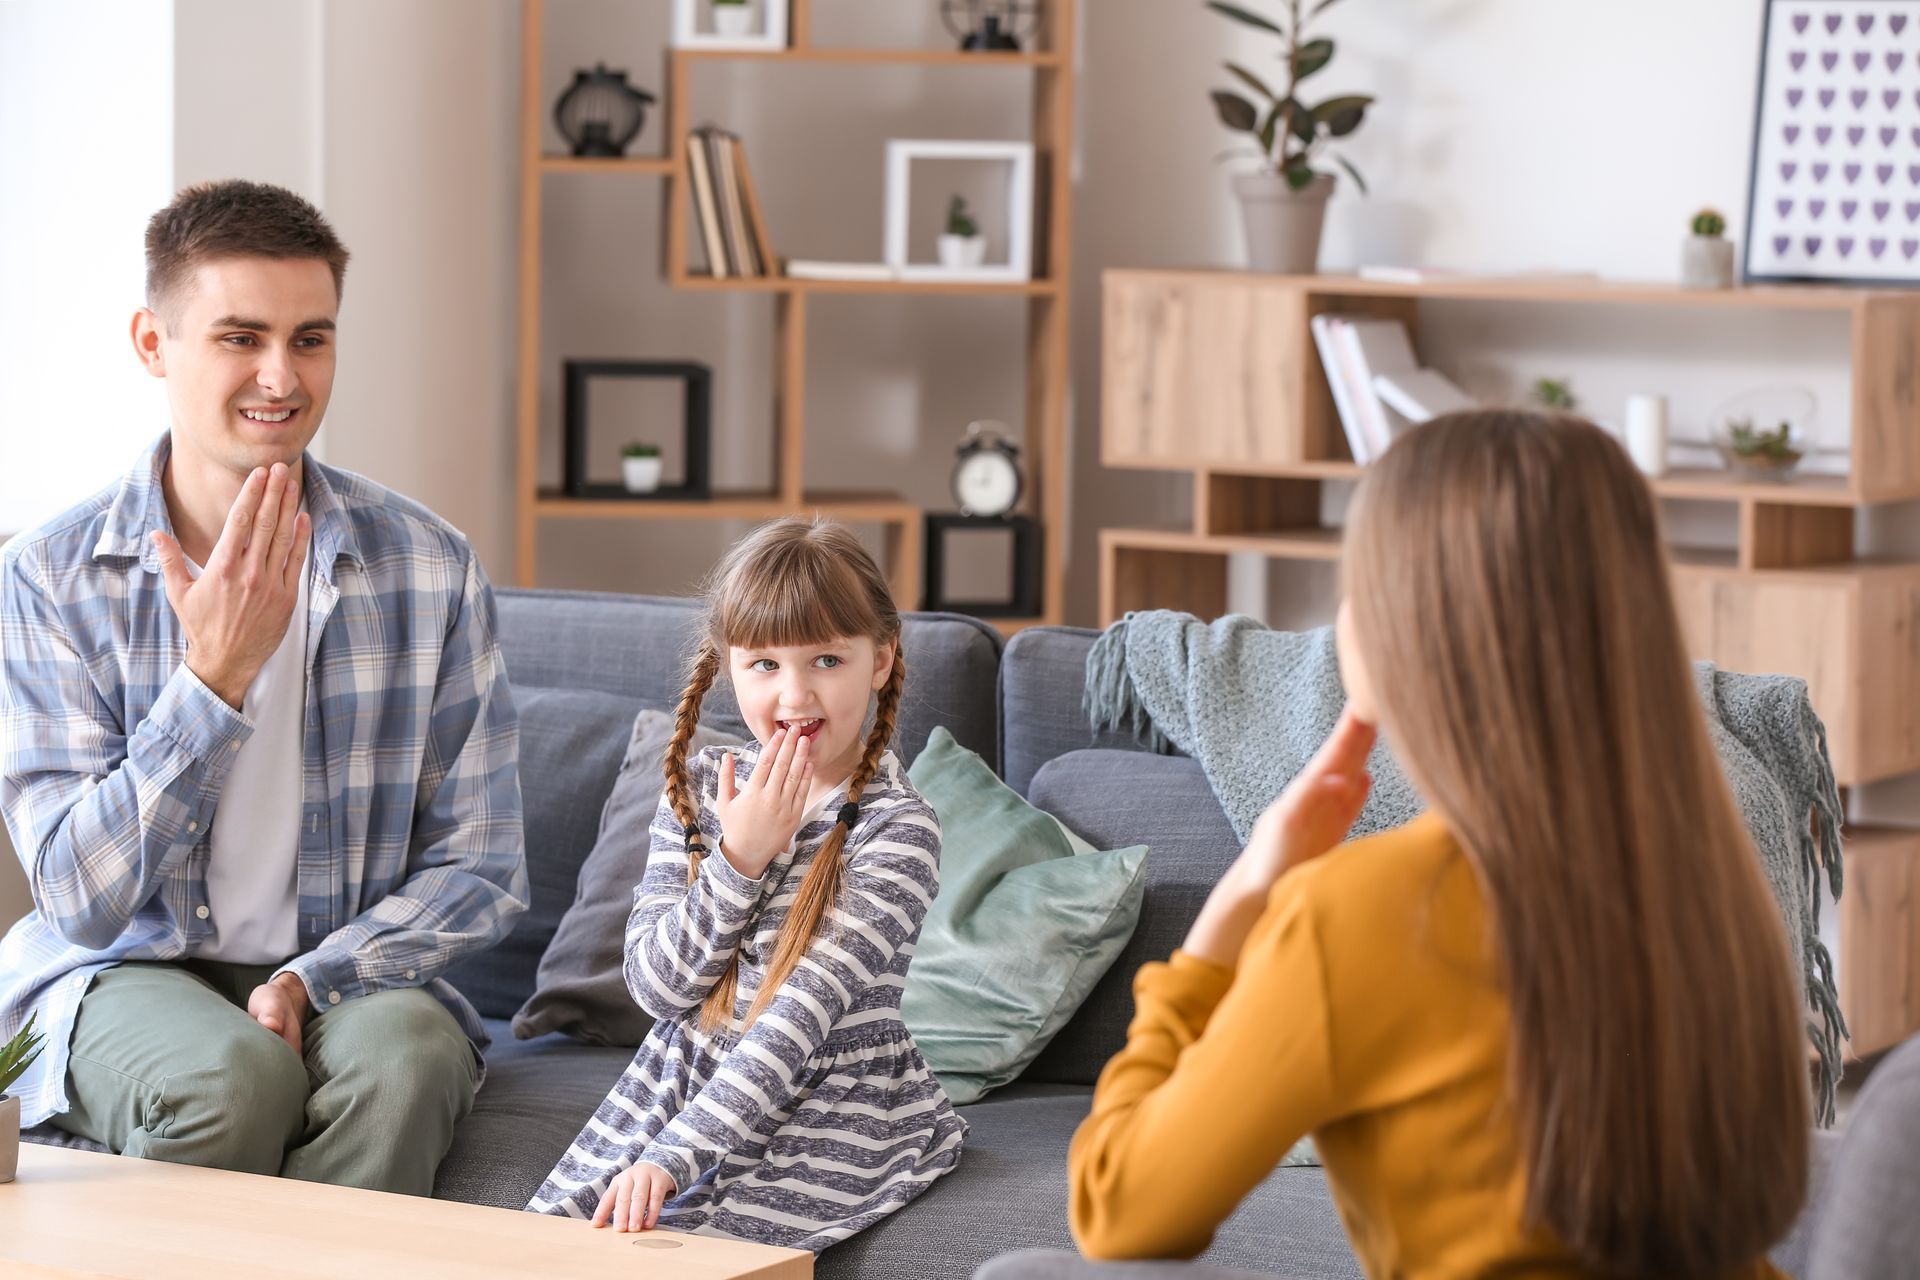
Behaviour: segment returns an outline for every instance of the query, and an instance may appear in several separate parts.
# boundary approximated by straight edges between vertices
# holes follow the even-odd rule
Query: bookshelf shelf
[[[893,494],[837,495],[812,493],[805,484],[807,301],[815,295],[983,296],[1025,299],[1028,335],[1023,451],[1030,467],[1023,513],[1037,518],[1042,536],[1041,614],[1033,617],[987,619],[1004,632],[1062,620],[1066,503],[1066,392],[1069,360],[1068,323],[1074,75],[1070,51],[1078,0],[1050,0],[1033,53],[980,54],[938,50],[825,48],[812,45],[811,0],[770,0],[790,5],[790,48],[783,50],[668,49],[663,100],[666,155],[603,160],[543,153],[547,104],[541,74],[546,0],[522,0],[522,156],[519,329],[517,582],[537,586],[540,524],[548,520],[760,520],[815,510],[851,522],[878,523],[887,531],[889,575],[901,608],[919,608],[924,511]],[[693,198],[691,81],[700,66],[719,63],[778,63],[885,67],[1029,69],[1036,72],[1032,126],[1036,165],[1035,280],[1018,282],[814,280],[777,275],[718,277],[688,269]],[[666,280],[671,287],[690,291],[760,293],[775,297],[774,487],[767,493],[719,495],[706,502],[574,498],[540,487],[541,176],[547,173],[619,173],[664,176]],[[761,220],[748,181],[740,180],[741,211],[753,223]]]
[[[733,61],[964,67],[1058,69],[1065,65],[1062,55],[1051,52],[1013,53],[978,53],[938,50],[835,48],[805,47],[782,50],[734,50],[694,49],[677,51],[677,55],[692,61],[710,62]]]
[[[616,173],[670,176],[673,172],[672,157],[631,157],[609,158],[581,157],[566,155],[544,154],[539,158],[538,167],[541,173]]]
[[[827,280],[787,276],[717,279],[702,272],[673,277],[674,287],[693,290],[832,294],[968,295],[1050,297],[1060,293],[1057,282],[1049,280],[1018,282],[902,281]]]

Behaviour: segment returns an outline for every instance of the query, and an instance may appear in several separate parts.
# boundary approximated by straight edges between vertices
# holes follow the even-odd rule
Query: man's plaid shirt
[[[302,979],[315,1012],[384,989],[423,985],[449,1009],[478,1046],[488,1039],[472,1006],[439,976],[456,961],[500,941],[529,901],[517,767],[518,735],[489,586],[466,539],[429,511],[360,477],[307,460],[304,499],[312,520],[303,783],[297,875],[299,953],[283,967]],[[248,801],[222,792],[231,760],[253,726],[186,668],[186,637],[168,602],[150,531],[172,531],[160,482],[171,441],[165,435],[118,484],[0,549],[0,806],[31,886],[34,909],[0,940],[0,1042],[37,1010],[48,1049],[17,1086],[25,1126],[66,1110],[67,1047],[76,1011],[94,973],[120,961],[188,958],[211,932],[206,881],[215,806]]]

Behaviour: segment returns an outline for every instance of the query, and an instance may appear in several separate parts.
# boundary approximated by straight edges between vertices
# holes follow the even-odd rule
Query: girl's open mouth
[[[824,722],[821,718],[809,718],[811,719],[777,720],[776,724],[781,728],[791,730],[805,737],[815,736],[823,726]]]

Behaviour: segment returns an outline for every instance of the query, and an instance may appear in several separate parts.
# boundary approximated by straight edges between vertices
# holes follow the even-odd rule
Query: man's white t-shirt
[[[300,568],[298,597],[285,634],[244,695],[242,710],[255,727],[234,758],[211,825],[207,892],[211,935],[193,949],[196,957],[246,964],[278,964],[298,950],[297,862],[303,794],[303,745],[311,550]],[[188,561],[190,573],[197,579],[203,570]]]

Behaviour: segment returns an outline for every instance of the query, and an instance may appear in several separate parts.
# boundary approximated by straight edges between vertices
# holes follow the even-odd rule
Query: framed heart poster
[[[1743,272],[1747,281],[1920,285],[1920,3],[1915,0],[1766,0]]]

